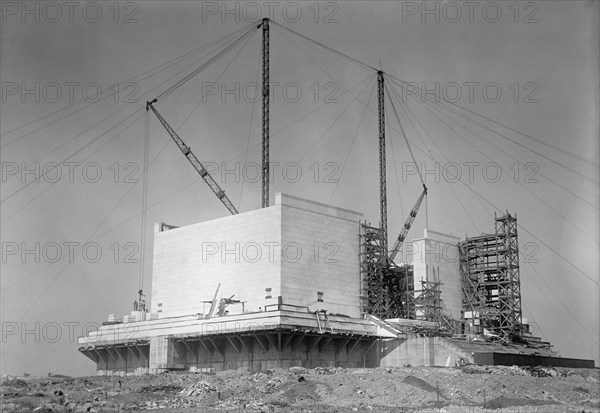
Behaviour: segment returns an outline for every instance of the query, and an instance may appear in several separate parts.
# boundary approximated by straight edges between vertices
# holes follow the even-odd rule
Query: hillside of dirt
[[[299,367],[253,372],[245,370],[200,373],[178,372],[133,377],[101,376],[75,378],[52,376],[43,378],[27,376],[21,377],[3,376],[1,380],[1,412],[122,412],[126,411],[189,412],[241,412],[245,411],[286,412],[344,412],[361,411],[384,412],[475,412],[485,411],[506,412],[600,412],[600,369],[536,368],[493,366],[466,366],[461,368],[434,368],[416,367],[361,369],[323,368],[307,369]]]

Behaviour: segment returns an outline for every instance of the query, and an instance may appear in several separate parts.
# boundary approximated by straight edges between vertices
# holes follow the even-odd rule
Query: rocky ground
[[[255,411],[278,412],[350,412],[354,411],[401,412],[600,412],[600,369],[528,368],[493,366],[466,366],[461,368],[419,368],[415,367],[364,369],[322,368],[308,369],[297,367],[256,372],[244,370],[209,373],[170,373],[132,377],[21,377],[3,376],[1,380],[1,411],[74,412],[106,412],[147,411],[188,413],[195,412],[234,412]]]

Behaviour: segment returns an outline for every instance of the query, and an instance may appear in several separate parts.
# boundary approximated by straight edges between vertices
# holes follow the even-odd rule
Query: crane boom
[[[427,187],[423,184],[424,189],[410,213],[395,243],[394,247],[390,250],[389,255],[389,262],[393,262],[412,225],[420,207],[423,200],[427,193]]]
[[[155,98],[152,102],[147,102],[146,110],[151,109],[184,155],[208,185],[214,193],[226,207],[232,215],[238,214],[239,212],[225,193],[204,167],[200,161],[196,157],[191,150],[176,133],[175,131],[160,114],[153,105],[157,100]]]

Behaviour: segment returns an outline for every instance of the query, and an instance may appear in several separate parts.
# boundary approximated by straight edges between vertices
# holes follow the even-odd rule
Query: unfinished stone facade
[[[98,374],[126,374],[155,373],[168,370],[189,370],[207,368],[219,370],[247,367],[255,370],[276,367],[306,366],[374,367],[378,365],[376,340],[379,336],[375,325],[360,317],[358,235],[362,214],[277,193],[274,206],[178,228],[160,223],[155,226],[153,273],[150,313],[133,313],[121,320],[114,317],[97,331],[79,339],[80,351],[96,362]]]
[[[434,231],[425,228],[423,238],[414,239],[407,250],[406,257],[413,267],[414,275],[414,290],[419,290],[421,286],[421,281],[428,281],[434,283],[439,283],[439,288],[443,313],[456,318],[462,318],[462,292],[458,246],[460,238]]]
[[[457,237],[425,229],[423,237],[406,243],[404,262],[411,266],[415,312],[409,317],[383,320],[372,314],[361,314],[360,213],[284,195],[277,194],[274,206],[178,228],[160,222],[155,229],[152,290],[150,312],[143,307],[122,318],[113,315],[98,329],[79,339],[79,351],[95,362],[98,375],[157,373],[170,370],[227,369],[247,368],[253,370],[281,367],[304,366],[368,367],[414,365],[441,366],[474,361],[477,353],[496,354],[508,351],[506,347],[462,334],[451,337],[455,326],[464,325],[463,299]],[[554,356],[549,344],[528,336],[529,348],[513,345],[513,354],[528,354],[527,363],[535,363],[539,354]],[[419,298],[421,282],[436,285],[433,303],[440,317],[430,317],[427,300]]]
[[[362,214],[284,195],[277,194],[275,205],[269,207],[179,228],[164,230],[162,225],[157,224],[155,234],[152,291],[152,312],[168,316],[179,316],[207,312],[218,286],[220,297],[231,297],[243,303],[227,306],[228,314],[263,311],[282,302],[286,304],[355,317],[359,317],[358,306],[359,276],[358,271],[358,224]]]

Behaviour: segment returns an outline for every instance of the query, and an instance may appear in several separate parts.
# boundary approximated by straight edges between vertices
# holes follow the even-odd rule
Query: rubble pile
[[[233,371],[175,372],[153,375],[120,377],[116,376],[83,377],[79,378],[61,377],[38,378],[29,376],[17,377],[3,376],[1,380],[0,411],[71,412],[122,412],[126,411],[191,412],[261,411],[268,412],[338,412],[361,411],[394,412],[445,411],[449,412],[494,410],[495,412],[522,411],[567,412],[600,412],[600,386],[598,369],[576,369],[541,367],[493,366],[471,365],[458,368],[413,367],[364,369],[349,369],[332,367],[276,369],[253,372],[244,369]]]

